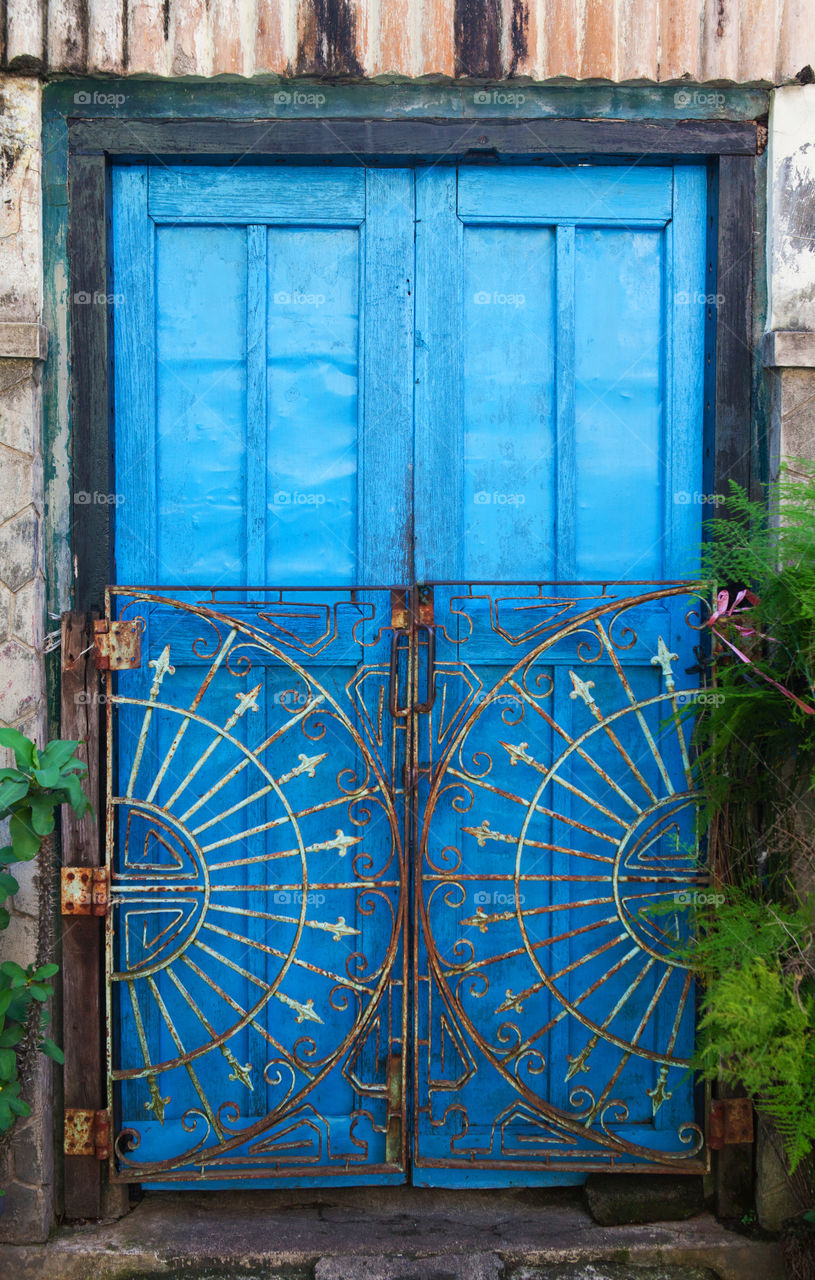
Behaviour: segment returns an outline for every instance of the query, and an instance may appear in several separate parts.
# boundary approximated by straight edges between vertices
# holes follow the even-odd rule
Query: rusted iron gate
[[[415,1182],[543,1181],[599,1168],[703,1169],[703,1138],[688,1070],[695,1004],[690,974],[676,954],[688,902],[705,880],[696,852],[686,701],[699,695],[694,667],[706,592],[686,584],[436,584],[407,589],[154,590],[111,587],[95,639],[96,664],[103,669],[106,730],[105,871],[66,881],[68,913],[105,915],[107,1099],[101,1115],[72,1112],[73,1151],[108,1159],[112,1181],[284,1184],[403,1180],[409,1164]]]

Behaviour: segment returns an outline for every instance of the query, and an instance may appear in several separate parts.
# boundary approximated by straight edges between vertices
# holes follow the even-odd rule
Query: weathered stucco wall
[[[0,722],[14,725],[42,743],[46,720],[44,661],[43,491],[41,445],[41,358],[44,354],[44,336],[39,324],[42,305],[41,129],[41,89],[38,80],[0,76],[0,346]],[[0,1163],[0,1182],[7,1190],[3,1230],[6,1239],[44,1238],[52,1221],[53,1158],[50,1099],[51,1070],[47,1060],[40,1056],[24,1089],[33,1111],[31,1117],[16,1127],[13,1146]],[[41,894],[40,859],[15,869],[21,892],[13,899],[11,927],[0,936],[2,955],[24,964],[43,958],[42,948],[48,931],[47,894]],[[49,867],[43,881],[50,880]]]
[[[664,81],[688,77],[692,80],[785,83],[815,60],[815,0],[416,0],[126,0],[7,0],[4,65],[24,71],[175,76],[281,75],[505,78],[510,75],[544,79],[558,77]]]

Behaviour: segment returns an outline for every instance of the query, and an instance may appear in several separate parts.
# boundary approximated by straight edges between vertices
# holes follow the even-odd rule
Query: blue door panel
[[[693,1085],[685,1070],[693,1046],[694,996],[687,972],[670,960],[684,920],[669,904],[697,875],[686,741],[674,715],[693,658],[692,592],[636,584],[695,576],[702,492],[706,177],[701,166],[525,166],[395,169],[128,165],[113,170],[116,524],[114,613],[143,618],[143,667],[117,675],[109,823],[115,835],[115,942],[110,979],[120,1175],[157,1187],[386,1183],[407,1177],[399,1107],[412,1094],[412,1171],[417,1184],[477,1186],[580,1182],[589,1168],[699,1168]],[[416,582],[414,648],[408,662],[404,590]],[[416,962],[408,989],[404,943],[408,926]]]
[[[462,575],[476,579],[555,576],[555,484],[556,244],[552,228],[466,226],[463,235],[464,277],[462,316],[463,354],[463,484]]]

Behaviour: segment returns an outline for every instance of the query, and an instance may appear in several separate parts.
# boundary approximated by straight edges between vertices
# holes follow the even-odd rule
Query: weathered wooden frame
[[[111,292],[108,235],[110,221],[109,168],[113,161],[206,159],[211,162],[306,161],[388,165],[446,161],[554,163],[590,160],[636,164],[683,159],[707,164],[710,178],[708,275],[720,298],[709,307],[706,383],[706,489],[726,493],[731,478],[749,489],[754,471],[752,311],[757,126],[753,123],[710,121],[461,120],[303,119],[247,120],[139,120],[96,118],[68,120],[69,184],[68,254],[71,306],[71,366],[72,474],[74,493],[111,494],[113,490],[112,405],[112,329],[116,310],[102,301]],[[100,608],[113,571],[112,524],[108,502],[73,503],[72,546],[76,571],[74,608],[86,612]],[[87,1081],[88,1065],[71,1052],[66,1063],[66,1097],[81,1093],[86,1106],[104,1105],[100,1032],[98,1087]],[[71,1216],[97,1216],[100,1211],[100,1165],[85,1167],[71,1200]],[[94,991],[99,983],[98,949],[94,946],[71,955],[72,987]],[[70,831],[63,859],[72,862]],[[76,861],[95,861],[85,851]]]

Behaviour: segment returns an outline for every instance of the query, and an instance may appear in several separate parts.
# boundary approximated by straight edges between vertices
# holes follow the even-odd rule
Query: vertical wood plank
[[[103,1068],[100,981],[102,966],[101,920],[92,916],[69,918],[63,920],[62,949],[64,1080],[64,1103],[67,1108],[99,1109],[103,1104]],[[68,806],[63,806],[61,816],[62,856],[64,865],[95,866],[101,862],[97,817],[101,809],[99,785],[99,680],[89,648],[92,644],[92,619],[85,614],[64,613],[62,619],[61,737],[81,741],[77,754],[86,761],[89,771],[84,785],[94,807],[94,815],[79,820]],[[66,1217],[72,1218],[97,1217],[101,1211],[101,1163],[93,1157],[68,1157],[64,1187]]]
[[[457,579],[461,560],[463,474],[462,470],[462,224],[457,215],[457,177],[455,169],[440,167],[416,170],[416,251],[417,273],[415,346],[415,429],[414,462],[415,580]]]
[[[266,534],[268,462],[267,455],[267,230],[266,226],[250,225],[247,229],[247,411],[246,464],[246,548],[245,581],[246,585],[262,585],[266,577]]]
[[[407,583],[412,575],[412,483],[411,479],[412,437],[414,202],[412,173],[407,170],[368,170],[366,174],[366,218],[364,226],[364,286],[362,302],[362,415],[359,450],[358,499],[361,527],[358,539],[361,581],[373,587]]]
[[[722,156],[719,165],[719,214],[716,291],[719,296],[716,336],[716,430],[714,456],[714,483],[716,493],[728,494],[730,478],[749,490],[752,407],[752,355],[751,342],[752,320],[753,228],[755,160],[748,156]]]
[[[118,301],[114,311],[114,351],[116,371],[115,419],[116,429],[115,490],[120,503],[115,506],[117,538],[115,553],[117,582],[148,585],[163,576],[157,566],[157,466],[155,436],[156,412],[155,381],[155,230],[147,212],[148,174],[147,166],[119,167],[113,172],[113,292]]]
[[[575,377],[575,239],[574,226],[560,226],[556,229],[556,306],[557,314],[555,379],[556,383],[556,554],[557,576],[561,581],[572,581],[576,575],[575,544],[575,524],[576,516],[575,413],[574,381]]]
[[[111,571],[110,502],[112,472],[109,453],[107,370],[108,366],[108,337],[105,157],[101,155],[72,156],[69,175],[71,214],[68,244],[71,305],[72,433],[73,475],[72,543],[75,558],[76,602],[83,608],[101,608]]]

